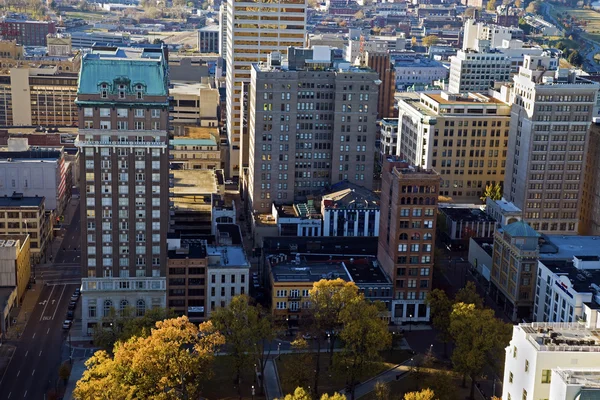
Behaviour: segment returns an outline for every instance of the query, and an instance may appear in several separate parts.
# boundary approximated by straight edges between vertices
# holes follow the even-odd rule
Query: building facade
[[[377,72],[381,81],[379,86],[378,105],[377,107],[378,113],[377,119],[387,118],[391,118],[395,116],[394,100],[396,84],[395,70],[391,62],[389,53],[385,52],[381,53],[371,52],[366,52],[366,65]]]
[[[398,138],[398,119],[382,119],[380,122],[379,145],[379,163],[382,164],[384,159],[388,156],[397,154]]]
[[[56,33],[56,28],[54,22],[27,20],[22,20],[3,18],[0,22],[0,34],[4,40],[16,40],[17,43],[26,46],[46,46],[46,35]]]
[[[174,310],[177,315],[185,315],[193,322],[204,321],[205,311],[207,264],[206,243],[188,243],[169,249],[168,254],[167,285],[167,307]]]
[[[206,310],[206,318],[210,318],[210,313],[217,308],[223,308],[229,305],[233,297],[244,294],[249,294],[249,276],[250,264],[245,255],[242,245],[226,245],[218,246],[208,245],[206,248],[208,259],[207,277],[211,280],[207,282],[206,303],[208,307]]]
[[[399,102],[399,125],[397,155],[418,167],[438,170],[443,180],[439,193],[457,203],[479,203],[481,195],[487,185],[502,184],[504,180],[505,162],[507,155],[510,115],[510,106],[502,101],[481,94],[455,95],[443,91],[441,94],[404,95]]]
[[[547,56],[525,56],[524,65],[514,79],[514,87],[511,93],[511,117],[504,189],[504,197],[522,210],[525,218],[535,230],[544,233],[567,234],[578,234],[580,227],[580,219],[585,219],[579,206],[583,199],[586,158],[590,135],[589,131],[597,95],[600,85],[579,77],[568,70],[558,68],[558,59]]]
[[[30,241],[28,235],[0,235],[0,287],[16,287],[17,299],[18,303],[20,304],[26,292],[32,276],[31,270],[30,247]]]
[[[451,64],[450,69],[448,92],[453,93],[458,93],[479,92],[486,93],[490,87],[493,87],[495,82],[508,82],[510,77],[511,67],[511,60],[505,55],[500,52],[487,49],[487,51],[481,52],[458,50],[456,56],[450,57]]]
[[[170,115],[173,128],[173,132],[175,136],[184,135],[187,127],[219,127],[218,111],[219,99],[219,90],[206,78],[201,78],[203,82],[194,84],[190,83],[174,83],[173,86],[169,91],[171,98],[170,102],[171,108]]]
[[[250,83],[252,64],[266,61],[269,54],[275,51],[286,54],[289,46],[303,47],[305,38],[307,4],[306,0],[287,0],[277,3],[257,3],[252,1],[228,0],[226,8],[227,14],[227,51],[225,57],[227,65],[226,80],[227,104],[227,132],[230,149],[230,165],[226,172],[228,177],[240,175],[240,170],[244,164],[248,164],[248,138],[242,138],[242,131],[245,124],[241,106],[244,97],[248,93],[242,93],[243,83]]]
[[[82,185],[81,221],[82,241],[82,334],[89,334],[102,317],[110,314],[111,310],[134,306],[139,316],[151,307],[166,307],[166,238],[169,212],[168,191],[168,72],[164,47],[155,46],[142,49],[105,47],[94,50],[84,56],[79,81],[77,104],[79,111],[79,136],[76,142],[81,151],[80,162]]]
[[[326,47],[311,49],[301,49],[291,48],[288,60],[289,68],[283,68],[273,54],[269,65],[252,64],[252,80],[249,98],[249,140],[248,194],[250,209],[267,214],[271,210],[271,201],[286,202],[303,200],[306,196],[321,190],[325,187],[345,180],[371,190],[373,183],[373,156],[375,148],[378,84],[378,74],[373,70],[347,66],[347,69],[338,69],[332,57],[336,51]]]
[[[369,189],[345,182],[340,182],[331,188],[332,192],[327,194],[323,195],[321,203],[321,213],[323,217],[323,236],[342,236],[346,237],[355,236],[379,236],[380,206],[379,197]]]
[[[440,186],[440,177],[434,170],[426,170],[411,166],[398,158],[388,157],[383,165],[381,199],[381,212],[377,258],[383,269],[391,279],[394,287],[391,305],[391,319],[396,323],[429,321],[429,308],[425,301],[427,294],[431,291],[437,214],[437,202]]]
[[[176,164],[180,165],[182,169],[216,169],[220,168],[220,151],[216,141],[211,135],[210,137],[199,139],[183,137],[178,137],[169,141],[170,145],[170,149],[171,165]]]
[[[201,53],[209,53],[218,54],[220,46],[219,40],[220,36],[220,29],[218,25],[210,25],[198,29],[198,51]]]

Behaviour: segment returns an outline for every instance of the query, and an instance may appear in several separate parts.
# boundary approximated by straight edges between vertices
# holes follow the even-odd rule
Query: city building
[[[492,263],[492,269],[490,295],[496,299],[496,303],[503,307],[506,313],[514,322],[524,318],[530,318],[532,314],[537,272],[537,262],[539,255],[539,234],[524,221],[517,221],[496,230],[494,237],[494,251]]]
[[[73,185],[71,163],[66,160],[66,155],[63,147],[53,148],[47,148],[36,146],[28,146],[28,138],[9,138],[7,151],[0,151],[0,196],[11,196],[15,191],[29,197],[42,197],[46,198],[45,205],[46,210],[52,210],[58,215],[62,215],[71,198],[71,189]]]
[[[206,242],[192,240],[184,241],[177,239],[175,243],[169,244],[167,267],[167,304],[168,308],[173,309],[177,315],[185,315],[193,322],[204,321],[205,312],[207,261]]]
[[[249,294],[249,276],[250,264],[246,257],[243,248],[238,237],[234,244],[212,245],[206,245],[206,250],[208,259],[207,266],[207,283],[206,304],[210,306],[206,311],[206,318],[210,318],[210,313],[217,308],[223,308],[229,305],[233,297],[243,294]]]
[[[279,236],[322,236],[322,220],[321,216],[314,206],[314,200],[309,200],[305,203],[285,204],[279,204],[273,203],[272,208],[272,214],[274,222],[277,226]]]
[[[422,57],[393,57],[393,62],[395,73],[397,89],[406,89],[416,85],[424,85],[433,86],[434,82],[447,79],[449,71],[447,67],[439,61]]]
[[[331,186],[330,193],[323,195],[321,202],[321,213],[323,217],[323,236],[342,236],[346,237],[357,236],[379,236],[380,208],[379,196],[372,191],[360,186],[347,182],[340,182]]]
[[[4,40],[14,40],[19,44],[26,46],[46,46],[46,38],[48,34],[52,34],[56,32],[55,22],[51,21],[20,20],[7,18],[2,18],[0,21],[0,34]]]
[[[377,108],[378,112],[378,119],[394,117],[395,113],[394,104],[395,89],[396,85],[395,70],[391,62],[389,53],[385,52],[366,52],[366,66],[376,71],[379,75],[381,82],[379,86],[378,104]]]
[[[473,268],[478,273],[484,278],[489,288],[489,283],[491,279],[491,274],[493,262],[493,254],[494,242],[493,238],[480,238],[472,237],[469,239],[468,254],[468,259],[469,263]]]
[[[507,202],[504,198],[500,200],[492,200],[489,196],[486,200],[485,212],[491,216],[495,220],[499,228],[514,222],[522,220],[522,211],[511,202]]]
[[[30,252],[30,241],[28,235],[10,235],[2,234],[0,237],[0,288],[11,287],[16,288],[16,303],[20,305],[26,292],[32,276]]]
[[[567,367],[559,369],[552,369],[549,400],[576,400],[582,397],[595,397],[600,395],[600,370],[598,367],[584,368],[570,368]]]
[[[227,10],[227,2],[222,2],[219,8],[218,20],[219,22],[219,54],[222,58],[226,59],[227,47],[227,37],[228,33],[227,22],[228,15]]]
[[[391,318],[394,323],[429,321],[429,308],[424,300],[431,289],[437,214],[437,203],[440,187],[440,175],[434,171],[412,166],[404,161],[390,156],[384,161],[382,175],[381,208],[377,257],[380,264],[393,283],[393,299],[391,303]]]
[[[242,114],[241,106],[242,100],[249,93],[242,93],[243,83],[250,83],[252,64],[266,61],[268,55],[272,52],[279,52],[285,55],[290,46],[302,47],[304,43],[306,30],[306,0],[291,0],[284,3],[259,3],[247,1],[228,0],[226,8],[227,14],[227,51],[225,57],[227,65],[226,81],[227,99],[227,132],[230,149],[230,164],[226,172],[227,176],[240,176],[241,167],[248,164],[248,150],[249,144],[248,137],[242,138],[242,129],[247,133],[247,129],[243,129],[248,123]]]
[[[122,46],[130,44],[130,35],[126,33],[106,32],[98,31],[91,32],[77,31],[70,32],[71,38],[71,43],[73,48],[84,49],[90,49],[97,43],[113,46]]]
[[[586,220],[579,205],[583,200],[583,187],[589,130],[600,85],[578,76],[572,71],[558,68],[558,58],[546,56],[535,57],[527,55],[518,75],[514,76],[514,86],[510,94],[511,118],[504,188],[504,197],[522,210],[525,218],[536,231],[547,233],[576,234],[580,231],[580,219]]]
[[[220,224],[237,224],[237,215],[235,201],[231,196],[223,196],[216,194],[212,194],[211,225],[211,234],[216,236],[217,226]]]
[[[125,48],[105,47],[95,48],[83,57],[76,102],[79,109],[79,136],[76,143],[80,150],[80,162],[82,185],[81,218],[82,244],[82,334],[90,334],[102,317],[110,314],[113,309],[120,310],[130,306],[135,307],[137,316],[154,307],[166,307],[166,276],[167,258],[166,237],[168,229],[169,202],[168,109],[168,72],[165,47],[157,45],[144,48]]]
[[[60,33],[55,34],[48,34],[46,39],[47,41],[47,46],[48,56],[53,57],[68,57],[72,55],[72,43],[70,34]]]
[[[169,141],[170,147],[170,160],[171,166],[177,165],[182,169],[216,169],[220,168],[220,151],[217,143],[214,137],[210,135],[207,138],[200,138],[178,137]]]
[[[497,50],[487,48],[480,52],[458,50],[456,56],[450,57],[451,64],[450,69],[448,92],[453,93],[481,92],[486,93],[490,87],[493,87],[496,82],[508,82],[510,77],[511,67],[511,60],[501,52]]]
[[[62,69],[71,68],[69,60],[66,65],[33,65],[33,61],[29,66],[21,67],[16,67],[17,61],[13,61],[16,66],[0,73],[0,124],[6,126],[43,126],[47,127],[62,126],[77,126],[78,118],[77,108],[74,102],[77,95],[77,71]]]
[[[247,192],[249,209],[264,213],[270,212],[272,201],[282,202],[299,201],[329,185],[346,180],[371,190],[373,183],[373,166],[372,158],[375,151],[376,124],[379,77],[375,71],[336,62],[334,56],[337,50],[326,47],[319,47],[311,49],[289,48],[287,67],[280,62],[280,54],[272,53],[268,64],[252,64],[249,100],[249,161],[247,181]]]
[[[481,205],[477,204],[439,204],[438,210],[439,214],[438,228],[442,241],[456,249],[466,249],[469,243],[469,239],[473,237],[484,238],[491,238],[494,234],[496,222],[492,217],[483,210]]]
[[[379,141],[379,158],[378,160],[379,164],[382,164],[384,159],[388,156],[397,154],[398,136],[398,118],[393,118],[391,119],[383,119],[379,121],[380,128]]]
[[[564,36],[564,31],[560,28],[545,20],[541,16],[530,15],[524,15],[523,19],[525,22],[531,29],[533,33],[548,37],[560,37]]]
[[[220,29],[219,25],[209,25],[198,29],[198,51],[201,53],[212,53],[219,54],[220,42],[219,43],[220,33]]]
[[[209,82],[204,77],[203,82],[191,84],[192,83],[176,83],[168,90],[171,97],[170,103],[171,109],[170,114],[172,127],[174,136],[184,135],[185,128],[192,127],[218,127],[219,123],[218,111],[219,99],[219,93],[214,84]]]
[[[462,48],[463,50],[476,49],[476,40],[485,40],[489,41],[489,47],[492,48],[502,47],[504,41],[507,40],[509,41],[513,39],[523,39],[524,35],[523,31],[519,28],[515,26],[506,27],[482,22],[477,22],[473,19],[467,19],[464,24],[464,30]]]
[[[556,323],[533,322],[520,324],[513,327],[512,339],[506,349],[502,398],[527,400],[538,399],[559,399],[563,400],[573,398],[564,393],[553,393],[559,382],[555,382],[556,375],[553,371],[560,374],[571,368],[597,368],[600,363],[600,337],[596,326],[592,326],[588,322]],[[580,398],[589,395],[582,392]]]
[[[511,109],[509,105],[495,98],[476,93],[465,95],[459,95],[443,92],[439,94],[408,94],[401,97],[398,104],[399,112],[399,125],[397,155],[412,164],[428,169],[433,168],[440,173],[442,180],[440,194],[457,203],[478,203],[486,185],[503,184],[504,178]]]
[[[46,250],[52,239],[52,220],[45,210],[45,197],[25,197],[20,193],[14,193],[10,196],[6,196],[0,197],[0,235],[28,235],[31,264],[37,264],[47,259]]]

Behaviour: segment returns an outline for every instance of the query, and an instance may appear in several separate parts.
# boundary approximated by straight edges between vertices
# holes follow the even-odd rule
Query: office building
[[[579,206],[583,200],[583,188],[589,131],[597,95],[600,86],[568,70],[558,68],[558,59],[547,56],[536,57],[527,55],[518,75],[514,76],[514,86],[511,92],[511,118],[504,188],[504,197],[524,211],[524,217],[537,232],[561,234],[577,234],[580,229],[580,218],[585,219]]]
[[[2,18],[0,21],[0,34],[4,40],[16,40],[17,43],[26,46],[46,46],[46,38],[48,34],[52,34],[56,32],[55,22],[49,21],[20,20],[7,18]]]
[[[383,119],[379,121],[380,130],[379,135],[379,149],[378,160],[379,164],[382,164],[384,159],[388,156],[397,154],[398,136],[398,119],[394,118],[388,119]]]
[[[17,302],[20,304],[23,299],[32,276],[30,253],[30,239],[28,235],[8,235],[2,234],[0,237],[0,287],[15,287]]]
[[[483,207],[479,204],[440,204],[438,209],[440,221],[444,221],[438,227],[438,231],[441,235],[442,241],[456,249],[468,249],[469,239],[473,237],[482,238],[489,238],[493,237],[496,225],[496,221],[482,209]]]
[[[168,73],[165,47],[153,46],[144,49],[104,47],[94,49],[84,56],[79,81],[77,104],[79,111],[79,136],[76,143],[80,150],[80,162],[82,185],[81,216],[82,246],[82,334],[90,334],[97,323],[113,309],[118,310],[133,306],[139,316],[148,308],[166,306],[166,236],[168,228],[169,203],[168,148]]]
[[[513,222],[520,221],[522,218],[522,211],[511,202],[507,202],[504,198],[500,200],[492,200],[489,196],[486,200],[485,212],[493,218],[496,222],[498,227],[502,227],[509,224]]]
[[[592,326],[589,322],[557,323],[532,322],[519,324],[513,327],[512,339],[506,349],[502,398],[518,400],[552,399],[593,398],[587,396],[595,394],[581,392],[579,397],[574,397],[568,392],[558,392],[555,372],[559,374],[564,374],[566,370],[573,368],[590,370],[597,369],[600,364],[600,337],[596,325]]]
[[[453,93],[480,92],[487,93],[488,89],[493,87],[496,82],[508,82],[510,77],[511,67],[510,59],[505,55],[499,51],[488,48],[481,52],[458,50],[456,56],[450,57],[451,66],[450,67],[449,83],[448,92]]]
[[[204,78],[202,83],[174,83],[169,90],[171,111],[170,110],[171,123],[173,127],[173,136],[185,135],[185,129],[191,127],[219,127],[218,111],[219,103],[219,90],[215,87],[214,83],[208,82],[208,78]]]
[[[380,207],[379,196],[372,191],[348,182],[341,182],[332,186],[330,193],[324,194],[321,201],[321,213],[323,217],[323,236],[342,236],[346,237],[355,236],[379,236]]]
[[[225,56],[227,65],[226,80],[227,102],[227,132],[230,149],[229,155],[230,163],[226,172],[227,176],[239,176],[241,167],[248,164],[248,151],[249,145],[246,128],[248,121],[244,121],[242,110],[242,99],[249,93],[242,93],[243,83],[250,83],[252,64],[266,61],[268,55],[272,52],[279,52],[285,55],[289,46],[303,47],[304,43],[307,5],[306,0],[290,0],[279,3],[257,3],[252,1],[236,0],[228,0],[226,8],[227,14],[227,52]],[[243,129],[246,137],[242,138]]]
[[[204,320],[205,311],[206,285],[206,276],[207,262],[206,243],[202,241],[181,241],[179,238],[174,244],[169,246],[167,266],[167,304],[168,308],[173,309],[177,315],[185,315],[193,322],[199,322]]]
[[[20,193],[14,193],[10,196],[0,197],[0,235],[28,235],[31,264],[37,264],[47,259],[48,254],[46,254],[47,248],[51,242],[52,236],[52,220],[46,210],[44,197],[25,197]]]
[[[439,94],[408,94],[401,97],[398,104],[399,118],[397,155],[414,165],[439,171],[442,179],[440,194],[457,203],[478,203],[486,186],[492,184],[503,184],[508,140],[510,117],[510,106],[500,100],[480,94],[457,95],[443,92]]]
[[[219,20],[219,55],[225,60],[227,49],[227,16],[228,18],[227,9],[227,2],[222,2],[219,8],[219,12],[218,16]]]
[[[394,103],[395,89],[396,85],[395,70],[391,62],[389,53],[383,53],[367,52],[365,65],[376,71],[379,75],[380,80],[377,110],[378,110],[378,119],[387,118],[392,118],[395,114]]]
[[[524,35],[522,30],[520,28],[513,26],[507,27],[491,24],[484,22],[477,22],[473,19],[467,19],[464,24],[464,28],[462,50],[475,49],[477,40],[485,40],[489,41],[489,47],[492,48],[502,47],[504,40],[523,39]]]
[[[200,138],[178,137],[169,141],[170,146],[171,166],[177,166],[183,169],[207,169],[211,170],[220,168],[220,152],[217,142],[213,136],[209,136],[205,138]]]
[[[429,308],[425,301],[427,294],[431,290],[437,215],[437,202],[440,186],[440,175],[435,171],[412,166],[405,162],[390,156],[384,161],[382,174],[381,207],[377,258],[383,269],[393,282],[393,298],[391,302],[391,318],[394,323],[425,321],[429,321]]]
[[[71,38],[71,43],[73,48],[82,49],[91,49],[96,43],[100,43],[113,46],[126,45],[130,43],[130,35],[126,33],[104,32],[98,31],[91,32],[77,31],[70,32]]]
[[[8,149],[0,152],[0,196],[11,196],[15,191],[29,197],[45,197],[45,209],[54,211],[58,215],[62,215],[71,198],[71,189],[73,185],[72,166],[66,159],[64,148],[60,147],[56,148],[29,147],[27,138],[8,138]]]
[[[401,89],[423,86],[433,87],[434,82],[447,79],[449,71],[447,67],[439,61],[423,57],[413,57],[412,55],[408,57],[392,56],[396,79],[396,88]]]
[[[375,151],[376,122],[379,78],[375,71],[339,63],[333,58],[337,50],[326,47],[318,47],[313,49],[290,48],[287,65],[281,63],[277,53],[272,54],[269,64],[252,64],[249,100],[249,149],[248,188],[247,192],[250,209],[267,214],[271,209],[271,201],[286,202],[303,200],[307,195],[320,191],[325,187],[345,180],[371,190],[373,183],[373,155]]]
[[[218,54],[220,46],[219,44],[220,32],[220,27],[217,25],[210,25],[198,29],[198,51],[201,53],[209,53]]]
[[[322,236],[322,217],[316,209],[314,205],[314,200],[309,200],[305,203],[283,204],[273,203],[272,210],[272,220],[277,226],[277,231],[280,236]]]

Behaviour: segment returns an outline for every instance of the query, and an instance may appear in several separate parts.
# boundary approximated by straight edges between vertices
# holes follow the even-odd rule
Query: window
[[[160,110],[158,109],[152,109],[151,112],[151,117],[154,118],[159,118],[160,116]]]
[[[516,358],[517,356],[517,350],[516,346],[513,346],[513,358]]]
[[[144,300],[142,299],[138,299],[136,303],[136,316],[143,316],[145,313],[146,305]]]
[[[138,118],[143,118],[144,116],[144,109],[135,109],[135,117]]]
[[[109,316],[112,308],[113,308],[113,304],[111,300],[105,300],[103,304],[103,314],[105,317]]]
[[[89,318],[96,318],[96,305],[89,305],[88,308],[88,314]]]
[[[513,383],[513,374],[511,371],[509,374],[509,383]]]
[[[522,395],[522,400],[527,400],[527,392],[524,388]]]
[[[542,376],[541,383],[546,384],[552,383],[551,382],[551,370],[547,369],[546,370],[542,370]],[[526,397],[522,398],[525,399],[525,398]]]
[[[525,360],[525,372],[528,372],[529,368],[529,364],[528,360]]]

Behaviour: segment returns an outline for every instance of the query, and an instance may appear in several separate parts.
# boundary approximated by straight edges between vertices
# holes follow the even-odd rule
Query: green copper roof
[[[144,94],[154,96],[168,96],[167,67],[163,54],[153,50],[133,48],[114,48],[112,49],[95,50],[84,55],[78,82],[78,94],[100,94],[102,84],[107,84],[109,92],[116,93],[117,85],[124,84],[129,92],[132,92],[137,85],[142,85]]]
[[[536,237],[540,236],[530,225],[523,221],[517,221],[505,226],[503,229],[505,233],[509,234],[512,237]]]
[[[190,145],[211,146],[216,146],[216,141],[213,139],[207,139],[209,138],[204,139],[182,138],[177,138],[179,139],[174,139],[170,140],[170,144],[173,145],[177,146],[182,145]]]

